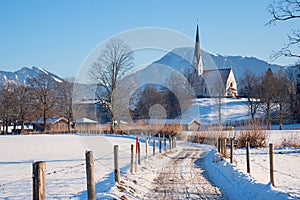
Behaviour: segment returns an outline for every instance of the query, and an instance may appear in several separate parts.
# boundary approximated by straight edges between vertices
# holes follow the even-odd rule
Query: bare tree
[[[21,122],[21,134],[24,130],[24,124],[30,122],[36,118],[35,113],[34,114],[35,107],[34,103],[35,99],[31,98],[34,96],[32,89],[25,85],[21,84],[16,88],[16,93],[15,100],[16,98],[16,103],[15,105],[17,109],[16,111],[18,114],[18,120],[20,124]]]
[[[274,78],[275,82],[274,83],[272,83],[276,85],[275,94],[275,101],[278,105],[279,112],[278,113],[279,125],[279,129],[282,130],[283,120],[283,119],[287,114],[287,105],[289,96],[289,92],[288,88],[289,84],[289,81],[286,74],[283,70],[281,70],[277,73],[276,73]]]
[[[166,85],[170,90],[175,93],[178,100],[179,98],[180,102],[180,107],[182,111],[182,113],[188,109],[189,109],[192,103],[192,101],[190,100],[194,99],[196,94],[195,93],[194,88],[190,85],[189,80],[186,80],[185,76],[182,76],[182,75],[178,73],[172,72],[169,76],[166,81]],[[199,79],[198,77],[198,81],[199,83]]]
[[[222,107],[223,99],[225,95],[225,88],[224,83],[221,77],[217,77],[217,80],[216,78],[214,86],[213,95],[214,95],[216,99],[215,99],[217,104],[218,114],[218,119],[219,125],[221,128],[222,122]]]
[[[276,99],[276,80],[273,73],[271,69],[269,68],[263,76],[258,79],[259,80],[261,80],[260,85],[258,88],[258,95],[261,100],[265,105],[266,116],[267,120],[267,129],[270,130],[271,126],[271,112],[272,108],[276,105],[275,97]]]
[[[61,90],[61,94],[62,94],[61,98],[61,102],[60,104],[61,108],[60,109],[62,113],[62,117],[63,115],[68,121],[68,132],[72,131],[71,130],[71,124],[73,120],[73,111],[72,107],[73,97],[73,83],[66,81],[60,84]]]
[[[289,80],[288,85],[289,99],[290,115],[291,113],[290,118],[292,121],[293,122],[299,122],[300,120],[300,108],[299,110],[300,104],[300,66],[298,63],[298,65],[290,67],[288,67],[285,71]]]
[[[131,117],[129,112],[130,108],[130,98],[132,94],[133,96],[134,90],[140,83],[139,84],[139,79],[134,75],[130,75],[124,77],[117,82],[117,86],[115,90],[114,91],[114,102],[112,103],[114,106],[114,117],[115,119],[118,123],[120,125],[122,120],[127,122],[131,122]]]
[[[27,81],[34,92],[35,97],[34,95],[36,107],[37,116],[38,115],[40,120],[41,118],[42,120],[42,128],[44,132],[46,129],[47,121],[49,118],[56,117],[60,114],[57,114],[60,112],[59,108],[59,104],[61,100],[62,95],[61,93],[62,91],[60,87],[60,83],[56,81],[51,77],[46,74],[42,73],[41,73],[36,77],[32,78]]]
[[[0,112],[0,116],[3,122],[3,129],[6,134],[8,131],[8,124],[12,122],[14,126],[12,131],[16,131],[17,124],[21,124],[21,134],[24,130],[24,124],[27,122],[31,122],[35,117],[34,112],[35,108],[33,104],[34,101],[31,89],[26,86],[22,84],[10,83],[8,82],[3,85],[0,91],[0,101],[1,105]]]
[[[196,96],[201,96],[203,95],[204,81],[203,77],[202,77],[198,75],[198,71],[195,69],[191,70],[187,70],[183,73],[192,87],[193,87],[194,92]]]
[[[104,49],[103,49],[96,62],[94,62],[90,71],[90,76],[94,82],[99,86],[96,93],[96,98],[108,106],[106,106],[111,118],[112,127],[111,125],[111,131],[113,132],[115,131],[114,122],[115,121],[114,116],[114,109],[115,105],[113,104],[114,100],[114,91],[117,86],[117,81],[125,74],[127,70],[133,66],[133,53],[129,46],[128,46],[121,40],[113,39],[109,40]]]
[[[16,85],[14,84],[9,83],[5,83],[2,87],[0,91],[0,101],[1,105],[0,109],[0,113],[2,121],[3,128],[3,132],[7,134],[8,132],[8,127],[9,123],[14,122],[14,121],[16,117],[16,109],[14,99],[15,93],[15,89]]]
[[[247,99],[248,100],[247,107],[251,115],[251,118],[253,122],[255,120],[255,116],[261,104],[261,102],[259,98],[258,97],[258,93],[259,81],[257,76],[249,70],[247,70],[244,75],[242,79],[241,77],[240,84],[240,91],[239,91],[241,96],[245,96]]]
[[[296,19],[300,18],[300,0],[275,0],[269,5],[268,10],[271,15],[272,15],[272,19],[267,23],[269,24],[273,24],[279,21],[287,21],[292,19]],[[288,35],[288,44],[280,50],[276,52],[274,52],[271,56],[271,58],[275,59],[281,56],[293,57],[297,57],[300,58],[300,55],[296,53],[291,50],[293,47],[299,47],[300,39],[300,29],[295,29],[297,30],[292,30],[292,33]]]

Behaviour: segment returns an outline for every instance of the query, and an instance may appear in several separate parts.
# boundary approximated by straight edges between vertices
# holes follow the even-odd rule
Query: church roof
[[[230,68],[226,68],[228,69],[220,69],[204,70],[203,73],[203,77],[207,85],[216,84],[216,80],[220,79],[221,77],[223,85],[226,85],[226,82],[232,69]]]

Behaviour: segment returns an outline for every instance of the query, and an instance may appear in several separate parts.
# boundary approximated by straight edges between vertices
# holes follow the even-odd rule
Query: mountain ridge
[[[20,69],[12,72],[8,71],[0,71],[0,85],[1,85],[7,82],[12,82],[18,84],[26,84],[28,79],[31,78],[37,77],[40,74],[46,74],[53,79],[58,82],[63,82],[64,80],[55,74],[50,72],[47,70],[43,68],[35,66],[30,67],[23,67]]]
[[[263,60],[253,57],[234,55],[236,56],[225,56],[223,55],[210,53],[202,49],[201,48],[201,52],[204,68],[204,70],[215,69],[219,69],[232,68],[234,72],[237,82],[239,82],[245,72],[248,70],[258,75],[265,73],[268,68],[272,68],[272,71],[276,73],[280,69],[286,68],[283,66],[269,63]],[[194,47],[183,47],[181,48],[177,48],[168,53],[153,63],[167,65],[172,68],[182,73],[183,69],[192,69],[192,60],[194,52]]]
[[[273,72],[277,72],[278,70],[287,67],[283,66],[269,63],[263,60],[259,59],[255,57],[241,56],[237,55],[229,56],[218,54],[210,53],[202,49],[201,48],[201,53],[203,60],[204,70],[217,69],[232,68],[234,72],[237,82],[239,82],[246,70],[249,70],[256,74],[261,74],[265,72],[268,68],[271,68]],[[183,74],[184,74],[186,70],[192,70],[192,60],[194,52],[194,47],[182,47],[180,48],[176,48],[171,51],[167,53],[159,59],[153,62],[149,65],[138,71],[142,71],[152,67],[156,64],[165,65]],[[33,66],[31,67],[23,67],[20,69],[13,72],[9,71],[0,71],[0,84],[9,81],[19,83],[26,84],[26,80],[30,77],[34,77],[41,73],[46,73],[57,81],[62,81],[65,80],[45,69],[40,67]]]

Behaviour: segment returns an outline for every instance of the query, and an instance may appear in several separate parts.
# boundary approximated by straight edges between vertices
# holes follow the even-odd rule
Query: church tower
[[[194,53],[193,62],[193,66],[198,72],[198,76],[202,75],[203,73],[203,65],[201,53],[200,46],[199,32],[198,28],[198,24],[197,23],[196,36],[195,46]]]

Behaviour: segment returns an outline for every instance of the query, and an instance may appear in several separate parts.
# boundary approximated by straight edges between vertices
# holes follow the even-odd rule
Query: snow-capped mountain
[[[162,57],[156,61],[143,68],[134,70],[134,69],[127,73],[126,78],[129,80],[127,84],[125,83],[122,85],[128,85],[129,88],[132,87],[132,82],[133,82],[140,87],[146,84],[151,83],[159,84],[169,88],[172,87],[172,82],[177,79],[186,79],[186,75],[193,70],[193,64],[192,66],[194,51],[194,47],[183,47],[181,48],[177,48],[167,53]],[[272,64],[254,57],[234,56],[225,56],[217,54],[213,54],[206,52],[208,51],[201,50],[202,60],[203,60],[204,70],[215,69],[219,69],[232,68],[234,73],[235,78],[237,82],[237,86],[239,89],[239,83],[242,78],[247,70],[251,71],[255,74],[260,75],[266,72],[268,68],[271,68],[274,73],[275,73],[280,69],[285,67],[283,66]],[[175,73],[174,72],[178,72],[174,80],[171,75]]]
[[[283,68],[283,66],[272,64],[254,57],[234,56],[225,56],[217,54],[213,54],[201,49],[201,53],[203,61],[204,70],[211,69],[217,69],[232,68],[237,82],[243,77],[245,71],[249,70],[257,74],[262,74],[270,67],[275,73],[281,68]],[[181,48],[177,48],[168,53],[158,60],[147,66],[139,70],[132,70],[132,73],[144,82],[150,81],[154,78],[150,76],[152,75],[161,80],[167,79],[167,74],[170,70],[165,70],[165,72],[161,69],[163,65],[173,69],[183,74],[187,71],[192,70],[192,62],[194,51],[194,47],[183,47]],[[50,76],[55,80],[59,82],[63,81],[63,79],[54,74],[49,72],[42,68],[33,66],[32,68],[24,67],[19,70],[12,72],[0,71],[0,84],[9,81],[21,83],[26,83],[26,80],[31,77],[35,77],[41,73],[45,73]]]
[[[12,72],[0,71],[0,85],[6,82],[13,82],[17,83],[26,84],[28,79],[30,78],[37,77],[40,73],[46,74],[53,79],[58,82],[63,82],[63,79],[54,74],[49,72],[46,70],[42,68],[33,66],[32,68],[24,67],[19,70]]]
[[[225,56],[217,54],[212,54],[205,51],[201,49],[201,53],[203,61],[204,70],[213,69],[217,69],[232,68],[234,72],[237,83],[242,78],[246,70],[250,70],[252,72],[256,74],[260,74],[265,73],[268,68],[271,68],[273,72],[277,72],[280,69],[284,67],[282,66],[268,63],[265,61],[258,59],[254,57],[236,56]],[[166,65],[180,72],[188,69],[192,69],[192,61],[194,53],[194,47],[186,47],[182,48],[177,48],[168,53],[160,59],[153,63]]]

